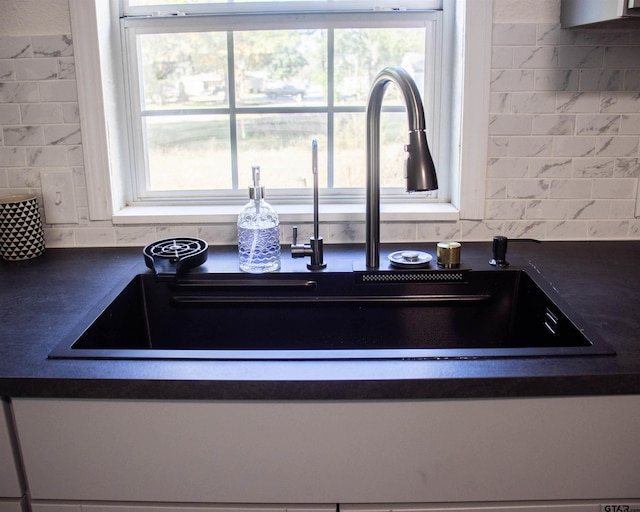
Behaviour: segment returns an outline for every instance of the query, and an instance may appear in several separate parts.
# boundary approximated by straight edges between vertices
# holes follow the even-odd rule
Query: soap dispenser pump
[[[260,166],[252,166],[253,185],[248,187],[250,200],[239,214],[237,224],[238,236],[239,264],[240,270],[250,273],[263,273],[270,272],[280,269],[280,243],[279,220],[278,214],[264,198],[264,186],[260,185]]]

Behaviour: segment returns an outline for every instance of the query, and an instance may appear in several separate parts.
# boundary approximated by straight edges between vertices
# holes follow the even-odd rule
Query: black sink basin
[[[158,278],[151,273],[138,275],[118,289],[49,354],[49,358],[129,359],[216,359],[220,360],[277,359],[422,359],[601,355],[614,353],[534,270],[511,269],[489,270],[286,273],[252,276],[240,274],[198,274],[178,280]]]

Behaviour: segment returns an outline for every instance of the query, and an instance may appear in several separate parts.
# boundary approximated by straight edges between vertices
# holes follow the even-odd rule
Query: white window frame
[[[326,13],[262,15],[248,23],[245,16],[235,14],[215,17],[197,16],[189,18],[170,15],[162,18],[145,16],[124,20],[120,23],[124,34],[122,39],[129,48],[125,51],[125,55],[136,55],[136,36],[155,33],[159,30],[169,32],[200,31],[285,30],[310,28],[339,29],[344,27],[373,28],[384,28],[391,24],[395,28],[420,28],[425,30],[426,40],[427,62],[436,63],[440,58],[442,12],[384,11],[371,13],[375,17],[362,22],[356,19],[359,13]],[[141,112],[140,117],[133,113],[130,120],[130,137],[135,141],[133,159],[136,171],[131,193],[132,204],[149,205],[159,202],[165,204],[190,202],[244,205],[247,197],[246,189],[206,191],[192,190],[167,192],[148,190],[145,173],[147,156],[145,152],[143,121],[145,115],[139,92],[142,88],[137,62],[128,62],[131,72],[127,78],[132,112]],[[425,89],[425,108],[426,126],[430,147],[438,168],[449,169],[448,140],[441,140],[440,131],[434,128],[442,125],[441,119],[443,111],[447,112],[450,99],[441,89],[441,78],[427,69],[424,77]],[[233,115],[251,113],[314,113],[327,116],[354,110],[364,111],[364,106],[354,109],[327,102],[326,106],[243,107],[230,105],[222,109]],[[275,189],[271,186],[269,190],[270,202],[281,204],[311,204],[312,189]],[[357,202],[363,203],[365,199],[364,189],[348,189],[332,188],[322,190],[323,201],[347,203]],[[426,201],[427,193],[407,195],[399,181],[392,189],[381,189],[382,199],[388,201]],[[441,202],[449,202],[448,172],[439,175],[439,199],[430,199]],[[442,0],[435,0],[434,5],[440,4]],[[330,133],[329,138],[335,138],[336,134]],[[198,115],[197,109],[190,113]]]
[[[90,220],[110,220],[115,224],[151,224],[233,222],[237,213],[237,205],[127,206],[127,170],[131,152],[130,136],[123,121],[126,117],[122,95],[124,81],[119,61],[121,55],[117,0],[69,0],[74,45],[79,102]],[[462,93],[455,98],[451,116],[441,120],[452,122],[446,132],[457,142],[451,155],[451,201],[447,203],[382,203],[382,221],[483,219],[484,215],[488,130],[489,82],[491,44],[492,0],[442,0],[446,3],[457,2],[455,26],[445,26],[444,30],[456,31],[454,54],[463,56],[461,60],[451,63],[453,80],[458,82],[453,89]],[[358,221],[363,219],[364,204],[321,204],[322,222]],[[311,220],[308,205],[283,205],[279,210],[282,222]]]

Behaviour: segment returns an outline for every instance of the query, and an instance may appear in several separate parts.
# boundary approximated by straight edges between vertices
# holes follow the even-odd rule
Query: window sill
[[[128,206],[114,213],[112,219],[114,225],[147,224],[224,224],[235,223],[242,206],[234,205],[208,206]],[[458,209],[449,203],[407,204],[392,203],[381,205],[381,222],[449,221],[456,221],[460,218]],[[320,205],[319,212],[320,221],[324,223],[333,222],[364,222],[364,205],[326,204]],[[274,205],[282,223],[296,223],[313,222],[312,205]]]

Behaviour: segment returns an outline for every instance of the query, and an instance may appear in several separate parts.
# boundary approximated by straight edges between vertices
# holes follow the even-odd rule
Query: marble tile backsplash
[[[486,192],[485,219],[450,222],[386,222],[381,229],[382,241],[489,240],[494,234],[542,239],[636,239],[640,237],[640,220],[635,218],[640,166],[640,31],[562,30],[558,24],[496,23],[493,28],[493,43]],[[45,224],[47,247],[140,246],[167,236],[199,236],[214,244],[236,244],[236,233],[234,224],[118,226],[106,221],[90,222],[88,214],[72,40],[70,35],[46,36],[0,37],[0,196],[21,193],[41,194],[40,171],[72,172],[79,223],[63,225]],[[364,225],[355,222],[322,225],[323,237],[330,243],[363,242]],[[283,242],[290,242],[290,225],[282,225]],[[301,225],[300,237],[307,238],[312,226]]]

